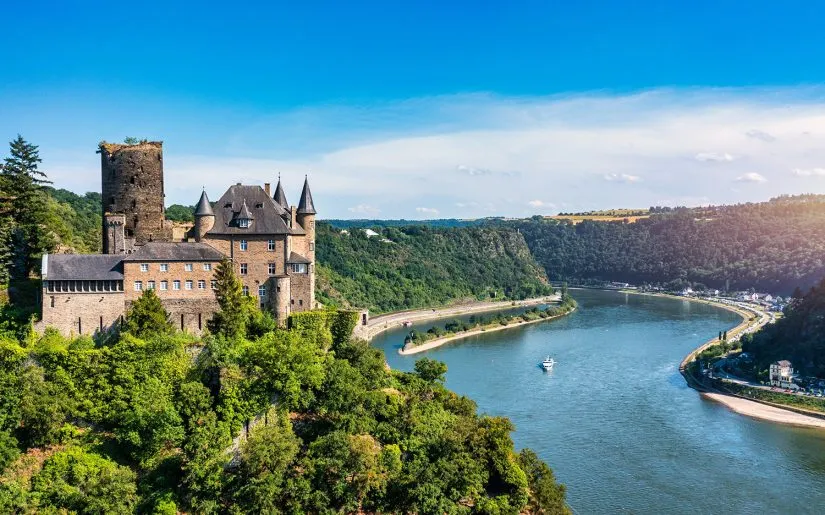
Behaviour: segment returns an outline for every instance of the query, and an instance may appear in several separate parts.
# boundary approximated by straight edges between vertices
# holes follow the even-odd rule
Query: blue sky
[[[816,2],[605,2],[275,2],[253,6],[218,3],[18,2],[4,8],[4,29],[0,34],[0,137],[10,141],[18,133],[41,146],[44,169],[58,186],[78,191],[99,189],[96,142],[134,136],[165,141],[167,202],[195,203],[202,184],[216,198],[230,182],[273,182],[280,171],[294,199],[307,172],[323,217],[437,217],[516,216],[596,208],[762,200],[779,193],[825,192],[825,91],[822,87],[825,7]]]

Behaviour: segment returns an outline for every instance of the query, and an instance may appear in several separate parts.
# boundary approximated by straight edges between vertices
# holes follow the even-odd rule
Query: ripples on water
[[[428,356],[448,363],[447,387],[476,400],[481,412],[511,417],[517,428],[513,436],[518,447],[531,447],[552,466],[559,479],[567,485],[570,505],[579,513],[825,513],[825,433],[794,428],[748,419],[702,397],[686,386],[677,369],[681,359],[697,345],[739,322],[737,315],[710,306],[679,300],[588,290],[573,291],[582,309],[562,319],[474,337],[427,352]],[[407,330],[398,330],[377,337],[374,344],[383,348],[392,367],[410,371],[417,356],[403,357],[396,354]],[[545,373],[536,365],[549,352],[558,362],[553,372]],[[413,328],[424,331],[434,323],[426,323]]]

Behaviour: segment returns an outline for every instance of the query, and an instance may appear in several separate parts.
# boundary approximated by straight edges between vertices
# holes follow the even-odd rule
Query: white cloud
[[[755,129],[751,129],[744,134],[750,138],[761,140],[761,141],[770,143],[771,142],[776,141],[776,137],[766,132],[759,130]]]
[[[631,183],[635,183],[641,181],[641,177],[634,175],[623,173],[608,173],[603,175],[604,180],[611,182]]]
[[[762,175],[758,173],[754,172],[750,172],[742,175],[736,178],[737,182],[762,183],[767,182],[767,179]]]
[[[694,156],[694,159],[701,162],[732,162],[735,158],[731,154],[725,153],[714,153],[699,153]]]
[[[793,175],[800,177],[821,176],[825,176],[825,168],[816,167],[814,168],[803,169],[797,168],[792,170]]]
[[[367,215],[374,216],[380,213],[380,209],[367,204],[361,204],[347,209],[351,213]]]
[[[257,118],[221,117],[221,110],[200,109],[198,121],[211,131],[183,145],[181,141],[197,131],[179,121],[173,128],[168,120],[187,120],[172,109],[149,118],[141,134],[157,134],[166,141],[165,165],[167,203],[195,204],[203,184],[212,199],[217,199],[232,182],[274,183],[280,171],[290,203],[296,203],[305,172],[309,174],[315,203],[322,218],[368,215],[379,205],[381,217],[409,217],[410,206],[439,206],[439,216],[524,216],[534,199],[563,199],[577,211],[615,207],[656,205],[658,199],[708,199],[703,204],[767,200],[764,188],[741,187],[736,193],[720,185],[721,164],[726,177],[753,183],[752,173],[771,183],[771,195],[809,192],[812,185],[825,187],[825,175],[815,171],[825,163],[825,148],[815,136],[825,127],[825,88],[774,88],[770,89],[724,89],[656,90],[627,95],[588,94],[544,97],[506,97],[478,94],[424,98],[363,107],[321,106]],[[56,186],[81,191],[99,191],[99,158],[92,149],[97,140],[76,142],[71,134],[53,142],[38,138],[45,169]],[[61,119],[62,114],[34,114],[61,128],[77,117]],[[203,120],[227,119],[225,124],[203,124]],[[792,173],[809,180],[787,181]],[[9,125],[6,132],[14,135],[18,129]],[[11,123],[0,117],[0,128]],[[758,144],[773,137],[771,144]]]
[[[416,212],[426,215],[437,215],[439,214],[439,210],[435,208],[421,207],[417,207]]]
[[[464,173],[470,176],[477,176],[488,175],[492,172],[487,169],[473,167],[461,164],[463,165],[457,165],[456,169],[460,172]]]
[[[531,207],[535,208],[548,207],[552,208],[556,206],[555,205],[541,200],[530,200],[527,204]]]

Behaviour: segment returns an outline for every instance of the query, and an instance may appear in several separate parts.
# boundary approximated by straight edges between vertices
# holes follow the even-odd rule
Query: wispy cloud
[[[642,180],[640,176],[623,173],[609,173],[603,175],[604,180],[610,182],[631,183],[636,183]]]
[[[437,215],[439,214],[439,210],[435,208],[423,207],[417,207],[415,212],[425,215]]]
[[[730,162],[734,160],[734,156],[730,154],[726,153],[711,153],[702,152],[704,153],[699,153],[694,156],[694,159],[701,162]]]
[[[529,203],[537,199],[562,199],[577,210],[654,205],[658,199],[707,199],[704,204],[764,200],[768,193],[762,188],[721,189],[720,183],[737,177],[741,183],[771,182],[770,195],[825,189],[825,175],[817,172],[825,161],[825,146],[818,141],[825,123],[824,90],[815,88],[725,89],[657,90],[627,95],[591,94],[543,97],[504,97],[482,94],[436,97],[362,106],[321,106],[209,126],[208,144],[189,141],[184,152],[179,141],[198,127],[167,126],[172,113],[164,113],[141,133],[158,134],[166,141],[165,167],[167,203],[195,204],[202,184],[215,199],[233,182],[272,183],[281,171],[290,202],[296,202],[304,174],[308,173],[320,217],[368,216],[397,217],[434,214],[411,206],[425,206],[443,216],[530,215],[537,209]],[[42,146],[43,166],[57,186],[79,191],[99,190],[99,159],[92,148],[102,134],[91,142],[34,141]],[[222,112],[203,109],[197,121],[228,118]],[[53,119],[54,126],[64,126],[72,120]],[[790,171],[808,180],[789,181]]]
[[[767,182],[767,179],[762,175],[758,173],[754,172],[750,172],[739,176],[736,178],[736,182],[755,183],[762,183]]]
[[[360,204],[353,207],[347,208],[350,213],[366,215],[374,216],[379,214],[381,210],[377,208],[367,204]]]
[[[555,207],[555,205],[541,200],[530,200],[527,204],[531,207],[535,208],[548,207]]]
[[[813,168],[802,169],[798,168],[792,170],[792,174],[799,177],[824,176],[825,176],[825,168],[817,167]]]
[[[776,141],[777,138],[770,134],[766,132],[759,130],[755,129],[751,129],[744,134],[748,137],[770,143]]]

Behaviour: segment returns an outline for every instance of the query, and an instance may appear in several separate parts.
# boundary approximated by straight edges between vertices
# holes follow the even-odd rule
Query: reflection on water
[[[691,350],[720,331],[738,324],[738,316],[711,306],[684,301],[612,292],[573,290],[582,309],[562,319],[474,337],[425,353],[448,364],[447,387],[474,399],[482,412],[510,417],[518,427],[513,436],[518,447],[531,447],[552,466],[560,480],[567,485],[570,504],[579,513],[818,513],[825,504],[825,432],[791,428],[745,418],[703,398],[687,387],[678,372],[678,363]],[[399,329],[378,336],[373,343],[385,350],[390,366],[409,371],[419,356],[402,357],[396,354],[408,329]],[[536,365],[549,353],[558,362],[552,372],[545,372]],[[436,323],[430,322],[412,328],[424,331]]]

